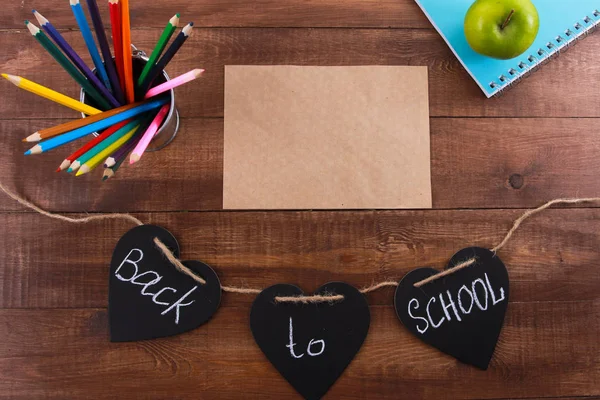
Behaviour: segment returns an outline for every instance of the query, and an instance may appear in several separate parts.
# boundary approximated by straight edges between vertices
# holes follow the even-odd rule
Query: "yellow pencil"
[[[18,76],[3,73],[0,75],[18,87],[33,93],[62,105],[70,108],[76,111],[82,112],[87,115],[93,115],[101,113],[102,111],[48,88],[34,82]]]
[[[80,167],[76,174],[78,176],[89,172],[93,169],[99,165],[109,156],[119,148],[133,136],[138,128],[137,126],[128,132],[122,137],[117,140],[112,144],[89,160]]]

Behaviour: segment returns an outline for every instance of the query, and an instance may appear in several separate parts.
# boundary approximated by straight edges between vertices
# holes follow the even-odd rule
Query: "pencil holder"
[[[146,151],[156,151],[161,149],[168,145],[175,137],[178,131],[179,125],[179,115],[175,103],[175,95],[172,88],[168,93],[170,97],[170,107],[169,112]],[[146,53],[138,49],[132,45],[132,64],[134,83],[141,73],[148,59]],[[93,99],[87,97],[83,87],[80,92],[80,101],[91,106],[96,106]],[[157,84],[160,84],[170,80],[168,74],[163,70],[161,75],[156,78]],[[82,118],[86,115],[82,113]],[[94,133],[95,137],[99,133]],[[93,72],[96,72],[94,68]]]

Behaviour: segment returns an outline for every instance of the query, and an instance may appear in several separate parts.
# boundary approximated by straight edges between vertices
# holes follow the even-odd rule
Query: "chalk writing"
[[[413,314],[418,311],[420,306],[419,302],[416,298],[412,298],[408,304],[408,314],[413,320],[420,321],[415,324],[417,330],[420,334],[424,334],[430,327],[437,329],[444,323],[453,321],[453,317],[457,322],[461,322],[463,317],[470,314],[475,308],[485,312],[490,306],[494,306],[499,303],[505,300],[505,293],[502,287],[499,288],[499,297],[495,292],[487,274],[488,273],[484,273],[484,279],[478,278],[472,281],[470,287],[463,285],[459,288],[455,296],[448,290],[430,298],[425,307],[425,317]],[[439,305],[437,308],[441,309],[443,315],[435,322],[431,311],[439,299]]]
[[[170,312],[174,313],[174,320],[175,324],[179,324],[180,314],[180,308],[193,304],[195,300],[184,302],[199,286],[194,286],[186,293],[177,299],[168,300],[168,293],[177,294],[177,290],[171,287],[167,286],[161,288],[154,293],[149,290],[158,288],[156,286],[164,277],[152,270],[139,273],[139,264],[142,260],[144,256],[142,249],[133,248],[127,255],[115,271],[115,276],[121,281],[130,283],[136,285],[143,286],[140,292],[141,296],[152,296],[151,299],[154,304],[162,306],[167,306],[160,314],[165,315]]]
[[[307,351],[308,355],[313,357],[321,355],[325,349],[325,344],[324,340],[319,340],[311,339],[307,347]],[[295,352],[294,348],[296,345],[293,340],[293,321],[291,316],[289,319],[289,344],[285,346],[289,349],[291,357],[298,359],[303,357],[304,353],[297,355]],[[320,346],[320,350],[318,352],[314,352],[311,350],[312,346],[317,344],[321,345]]]

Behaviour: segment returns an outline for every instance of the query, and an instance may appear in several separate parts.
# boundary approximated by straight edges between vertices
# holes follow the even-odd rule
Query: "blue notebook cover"
[[[492,97],[516,82],[527,73],[586,34],[600,22],[600,0],[532,0],[538,11],[540,20],[540,27],[538,35],[532,46],[522,55],[510,60],[498,60],[478,54],[471,49],[466,40],[463,27],[464,17],[474,0],[416,0],[428,18],[450,47],[462,64],[488,97]]]

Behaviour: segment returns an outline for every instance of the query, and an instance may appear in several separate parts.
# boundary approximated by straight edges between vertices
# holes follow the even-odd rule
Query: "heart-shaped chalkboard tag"
[[[205,280],[207,284],[201,284],[190,277],[176,270],[154,243],[154,238],[158,238],[172,251],[175,257],[179,257],[179,247],[175,238],[166,230],[160,227],[151,225],[142,225],[129,230],[118,242],[112,257],[109,282],[109,305],[110,337],[112,342],[135,341],[176,335],[196,328],[209,320],[219,307],[221,295],[221,287],[218,277],[211,267],[199,261],[183,261],[185,265]]]
[[[299,303],[282,303],[274,301],[276,296],[301,296],[304,292],[296,286],[287,284],[277,284],[262,291],[253,302],[250,317],[251,329],[255,340],[267,358],[290,384],[306,399],[320,399],[340,376],[359,350],[367,334],[370,323],[370,313],[366,298],[355,288],[342,282],[331,282],[316,290],[315,295],[344,295],[343,299],[338,301],[305,304]]]
[[[493,355],[503,323],[509,297],[509,280],[506,268],[497,255],[487,249],[472,247],[461,250],[454,255],[446,268],[450,268],[474,257],[476,263],[417,288],[414,284],[440,272],[431,268],[419,268],[408,273],[400,282],[395,294],[395,306],[397,315],[403,324],[418,338],[465,363],[473,365],[481,369],[486,370]]]

